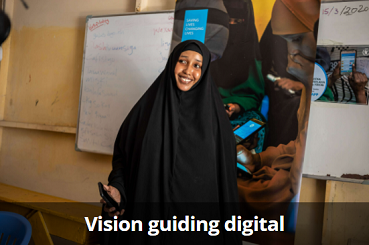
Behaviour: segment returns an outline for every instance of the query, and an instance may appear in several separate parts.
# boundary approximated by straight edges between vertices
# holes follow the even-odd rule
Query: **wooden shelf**
[[[76,134],[76,129],[75,127],[55,126],[38,124],[24,123],[20,122],[0,121],[0,127],[18,128],[27,129],[39,130],[46,131],[58,132],[63,133]]]

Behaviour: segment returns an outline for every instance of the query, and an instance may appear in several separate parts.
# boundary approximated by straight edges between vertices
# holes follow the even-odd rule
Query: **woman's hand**
[[[365,87],[368,81],[368,79],[364,73],[358,72],[357,73],[356,68],[354,64],[352,68],[352,73],[349,75],[348,80],[353,91],[355,95],[357,103],[364,104],[366,104],[367,101],[365,93]]]
[[[120,193],[115,187],[111,186],[103,185],[104,190],[108,193],[110,197],[111,197],[120,205],[121,196]],[[125,210],[123,209],[119,212],[120,211],[116,211],[115,207],[108,207],[103,199],[102,200],[101,198],[100,203],[104,204],[104,211],[107,212],[110,217],[118,216],[119,215],[123,215],[123,214]]]
[[[240,112],[241,110],[240,106],[237,104],[233,103],[229,103],[227,104],[229,107],[228,111],[227,109],[226,111],[229,117],[231,117],[233,113],[237,113],[236,114]]]
[[[261,163],[260,156],[259,154],[253,154],[242,145],[237,145],[237,162],[241,164],[245,167],[251,172],[253,173],[254,172],[258,169]]]
[[[328,87],[332,87],[332,86],[341,76],[340,74],[341,62],[339,61],[334,69],[332,74],[328,77]]]
[[[257,132],[255,133],[251,136],[250,135],[250,139],[247,140],[243,143],[242,144],[246,149],[251,150],[257,147],[258,146],[259,136],[258,138],[258,134]]]
[[[286,78],[281,78],[275,81],[275,90],[277,90],[280,88],[281,88],[288,91],[289,90],[296,91],[294,92],[301,91],[304,87],[304,85],[300,82],[294,81],[290,79]]]

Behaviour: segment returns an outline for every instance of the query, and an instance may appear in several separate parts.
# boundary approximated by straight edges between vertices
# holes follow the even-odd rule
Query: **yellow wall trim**
[[[76,129],[75,127],[55,126],[47,125],[35,124],[18,122],[2,121],[0,121],[0,127],[20,128],[25,129],[31,129],[36,130],[49,131],[65,133],[76,134]]]

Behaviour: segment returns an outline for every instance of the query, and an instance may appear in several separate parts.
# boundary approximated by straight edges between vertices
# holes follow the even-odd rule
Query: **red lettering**
[[[107,25],[109,24],[109,20],[107,19],[102,19],[104,20],[100,20],[94,23],[88,27],[90,31],[92,31],[106,24]]]
[[[167,32],[172,32],[173,30],[173,28],[154,28],[154,36],[156,33]]]
[[[100,50],[106,50],[106,48],[104,44],[104,43],[97,44],[93,43],[93,48]]]

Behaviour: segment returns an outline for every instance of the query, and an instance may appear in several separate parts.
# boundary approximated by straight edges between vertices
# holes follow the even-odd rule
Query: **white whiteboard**
[[[369,21],[369,1],[350,1],[348,2],[340,2],[322,3],[321,6],[318,37],[318,45],[369,45],[369,39],[368,25]]]
[[[85,42],[80,93],[79,111],[76,140],[76,150],[107,154],[112,154],[115,140],[119,129],[123,121],[133,106],[163,70],[166,64],[169,53],[172,36],[174,13],[172,12],[158,13],[132,14],[119,16],[93,17],[87,17],[86,22]]]
[[[365,105],[356,105],[340,104],[320,102],[312,102],[310,114],[304,165],[303,166],[303,173],[311,175],[339,177],[343,174],[357,174],[362,175],[369,174],[369,106]]]
[[[369,105],[343,104],[319,102],[312,102],[311,107],[304,165],[303,166],[303,174],[311,176],[318,176],[328,179],[337,177],[338,179],[344,174],[357,174],[362,175],[369,174]],[[369,1],[352,1],[348,2],[339,2],[323,3],[321,7],[318,35],[318,45],[342,45],[346,46],[365,45],[369,46],[369,34],[368,30],[369,18]],[[352,14],[346,15],[349,7],[351,12],[356,8]],[[360,9],[365,11],[357,13]]]

